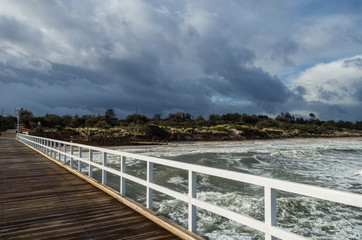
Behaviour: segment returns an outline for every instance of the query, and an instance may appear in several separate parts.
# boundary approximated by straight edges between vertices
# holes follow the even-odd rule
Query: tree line
[[[50,128],[58,130],[62,130],[67,127],[71,128],[92,127],[108,129],[107,128],[127,126],[138,125],[153,124],[161,126],[209,126],[221,124],[240,124],[255,125],[259,127],[271,127],[284,125],[289,126],[296,124],[311,124],[321,126],[321,125],[336,128],[358,129],[362,131],[362,121],[352,122],[340,120],[336,122],[332,120],[330,121],[322,121],[316,118],[315,113],[310,113],[308,118],[304,118],[299,116],[295,116],[288,112],[278,114],[275,118],[271,118],[266,115],[251,115],[244,113],[210,114],[207,120],[201,115],[194,117],[192,114],[183,112],[171,113],[166,117],[162,119],[162,114],[157,113],[151,118],[141,114],[136,113],[128,116],[124,119],[118,119],[115,114],[113,109],[109,109],[102,115],[85,115],[81,116],[75,115],[69,115],[59,116],[55,114],[47,114],[44,116],[35,117],[31,111],[23,108],[19,110],[20,124],[24,127],[30,129],[37,129]],[[17,117],[13,116],[9,116],[5,117],[0,115],[1,127],[2,131],[16,127],[17,121]]]

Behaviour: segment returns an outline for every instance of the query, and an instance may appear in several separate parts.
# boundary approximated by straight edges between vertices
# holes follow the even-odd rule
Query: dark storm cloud
[[[289,37],[286,37],[276,42],[272,56],[273,59],[281,59],[285,65],[290,66],[294,66],[295,64],[290,58],[289,56],[297,52],[299,48],[298,43]]]
[[[136,56],[131,58],[123,59],[106,59],[103,63],[105,69],[109,70],[109,72],[114,74],[114,76],[119,78],[118,81],[130,84],[134,83],[139,85],[139,87],[150,86],[155,86],[160,81],[164,80],[164,77],[161,71],[162,71],[157,54],[150,52],[143,52],[142,56]]]
[[[356,120],[360,121],[362,118],[362,114],[360,110],[360,105],[358,104],[329,104],[317,102],[309,104],[306,107],[310,106],[311,112],[317,113],[317,117],[324,120],[334,120],[339,121],[337,120],[350,121],[356,121]]]
[[[303,107],[324,111],[321,103],[308,104],[303,100],[308,93],[302,83],[293,93],[286,85],[285,81],[277,74],[298,65],[298,60],[307,58],[303,53],[317,49],[322,38],[310,34],[327,28],[324,34],[343,35],[330,46],[338,46],[344,35],[356,38],[360,35],[359,26],[352,26],[343,31],[343,25],[329,27],[329,18],[311,30],[305,27],[305,20],[299,21],[293,14],[297,4],[280,1],[273,3],[266,1],[223,2],[165,1],[40,1],[4,1],[0,10],[0,99],[11,109],[25,107],[40,115],[52,111],[57,114],[98,113],[113,107],[123,117],[134,112],[136,107],[144,114],[165,113],[181,111],[207,115],[211,113],[241,112],[271,114],[295,109],[306,111]],[[354,67],[358,61],[345,63]],[[285,19],[293,19],[290,24],[285,24]],[[360,99],[359,89],[354,98]],[[311,22],[320,23],[314,19],[310,16]],[[327,110],[332,113],[335,106]],[[355,44],[348,48],[355,50]]]
[[[295,90],[297,94],[297,95],[302,96],[306,94],[306,89],[305,88],[301,86],[297,86],[295,89]]]
[[[356,83],[354,87],[356,91],[355,92],[354,96],[361,104],[362,102],[362,77],[361,77],[359,82],[357,84]]]
[[[243,48],[232,48],[224,41],[220,39],[217,39],[213,42],[209,42],[200,47],[201,64],[206,74],[213,76],[209,83],[209,87],[211,87],[213,91],[219,92],[224,95],[245,99],[252,100],[258,103],[268,102],[269,103],[278,103],[285,102],[292,94],[279,79],[275,75],[274,77],[260,68],[254,67],[253,62],[255,55],[251,50]]]
[[[331,101],[332,99],[340,97],[338,94],[332,91],[325,90],[323,87],[319,87],[317,91],[318,91],[318,94],[320,98],[327,101]]]
[[[38,40],[41,39],[41,33],[38,29],[31,28],[19,22],[15,19],[2,16],[0,16],[0,40],[18,44],[25,45],[25,47],[33,47],[40,44]]]

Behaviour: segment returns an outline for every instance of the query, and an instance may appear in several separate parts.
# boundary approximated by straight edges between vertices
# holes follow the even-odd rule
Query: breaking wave
[[[362,141],[339,141],[333,140],[315,141],[302,140],[298,141],[268,141],[209,145],[182,145],[174,147],[165,146],[145,149],[128,149],[124,151],[190,163],[258,175],[295,182],[316,185],[323,187],[362,194],[362,163],[361,159],[362,147]],[[360,209],[306,197],[278,192],[277,207],[277,222],[280,227],[312,239],[362,239],[362,213]],[[258,187],[209,176],[198,174],[197,181],[198,186],[197,198],[239,213],[245,214],[260,220],[264,220],[264,208],[263,189]],[[197,216],[197,231],[202,235],[210,239],[264,239],[263,234],[255,230],[246,227],[202,209],[198,209]],[[155,196],[154,204],[158,214],[166,216],[181,225],[187,227],[187,204],[160,194]],[[154,178],[156,183],[181,192],[187,193],[188,178],[186,171],[170,168],[159,168]],[[139,174],[143,174],[145,170],[140,163],[134,162],[131,169],[139,167]],[[138,195],[139,201],[143,201],[144,196]]]

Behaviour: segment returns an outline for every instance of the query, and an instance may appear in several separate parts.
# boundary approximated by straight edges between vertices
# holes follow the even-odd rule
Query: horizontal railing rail
[[[146,187],[146,205],[148,209],[153,209],[153,190],[157,191],[187,203],[188,205],[188,229],[193,232],[196,232],[196,207],[201,208],[265,233],[265,239],[307,239],[303,237],[281,228],[277,227],[277,191],[282,191],[319,199],[324,200],[331,201],[355,207],[362,208],[362,195],[303,184],[291,182],[225,170],[191,164],[158,158],[123,152],[115,150],[73,143],[28,135],[18,134],[18,139],[24,143],[65,164],[70,158],[70,165],[73,169],[77,161],[78,171],[82,172],[82,165],[85,164],[89,167],[88,172],[89,177],[93,177],[93,168],[99,168],[102,172],[102,184],[107,185],[107,173],[111,173],[120,177],[120,186],[119,193],[126,196],[126,179]],[[260,186],[264,188],[264,222],[246,215],[229,210],[222,207],[199,200],[196,196],[196,174],[203,174],[255,185]],[[153,177],[154,173],[152,164],[156,164],[188,171],[188,194],[181,193],[163,186],[153,183]],[[136,159],[147,162],[147,172],[145,180],[126,173],[126,158]],[[120,169],[118,170],[107,166],[107,155],[115,155],[120,157]],[[102,154],[102,160],[101,164],[94,162],[93,156],[95,151]],[[87,158],[83,157],[84,150],[88,150]],[[75,155],[74,148],[78,148],[78,154]]]

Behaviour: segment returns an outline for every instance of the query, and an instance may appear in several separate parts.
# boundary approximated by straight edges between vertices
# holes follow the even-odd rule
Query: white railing
[[[102,170],[102,178],[101,182],[106,185],[107,173],[111,173],[120,177],[120,186],[119,193],[126,196],[126,179],[145,186],[147,190],[146,197],[146,206],[151,210],[153,205],[153,190],[160,192],[188,203],[188,229],[193,232],[196,232],[196,206],[265,233],[265,239],[304,239],[306,238],[277,227],[277,218],[276,214],[277,206],[276,196],[277,190],[335,202],[351,206],[362,208],[362,195],[308,185],[290,182],[225,170],[190,164],[158,158],[139,155],[102,148],[44,138],[28,135],[18,134],[18,139],[24,143],[65,164],[70,158],[70,166],[74,168],[76,162],[78,171],[82,172],[82,164],[88,165],[88,175],[93,178],[93,168],[97,168]],[[196,174],[203,174],[260,186],[264,188],[264,208],[265,216],[263,221],[199,200],[196,197]],[[153,181],[153,164],[157,164],[174,168],[182,169],[188,171],[188,195],[184,194],[156,184]],[[147,162],[147,179],[145,180],[126,173],[126,158],[136,159]],[[107,166],[107,155],[120,156],[120,171]],[[96,151],[102,154],[102,164],[94,162],[93,156]],[[88,150],[88,158],[82,157],[84,152]],[[74,154],[77,148],[77,155]]]

